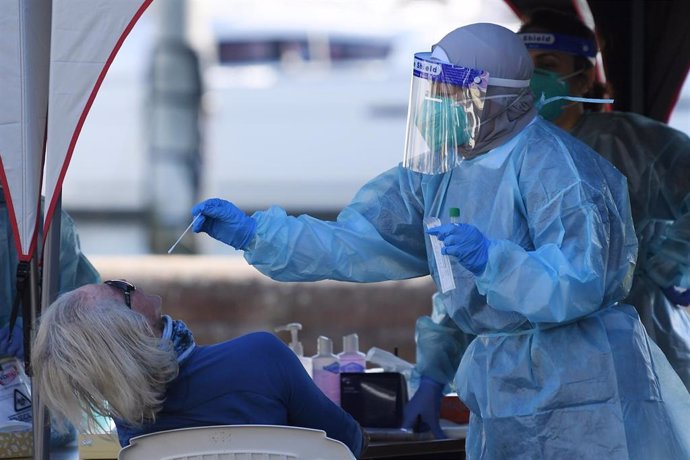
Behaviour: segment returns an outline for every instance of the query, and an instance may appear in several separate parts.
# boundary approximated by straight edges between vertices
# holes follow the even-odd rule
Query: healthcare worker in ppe
[[[690,244],[690,137],[664,124],[634,113],[600,112],[601,105],[585,105],[576,101],[558,100],[543,107],[539,113],[587,144],[610,161],[627,177],[633,218],[639,245],[637,263],[631,290],[625,302],[635,306],[650,336],[658,345],[690,391],[690,317],[683,307],[690,306]],[[594,59],[598,51],[594,33],[575,16],[558,11],[543,9],[536,10],[521,28],[521,35],[536,66],[532,86],[537,97],[578,96],[599,96],[601,84],[595,81]]]
[[[452,332],[439,337],[434,365],[426,369],[424,377],[444,385],[454,379],[459,395],[472,412],[466,446],[468,459],[523,458],[690,458],[690,396],[657,347],[648,338],[633,307],[618,303],[628,292],[634,267],[636,244],[624,176],[584,144],[537,116],[529,86],[533,65],[520,37],[495,24],[473,24],[451,31],[430,52],[415,55],[404,162],[367,183],[332,223],[306,216],[292,217],[276,206],[248,217],[232,203],[214,198],[194,206],[192,214],[201,216],[193,227],[244,251],[246,261],[276,280],[295,281],[330,279],[367,282],[432,275],[450,320],[443,326],[476,336],[460,359],[445,342],[455,340]],[[448,218],[450,207],[460,207],[462,224],[450,224]]]

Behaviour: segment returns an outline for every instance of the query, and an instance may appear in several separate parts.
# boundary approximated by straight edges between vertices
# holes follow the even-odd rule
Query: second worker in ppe
[[[688,389],[690,389],[690,317],[684,307],[690,306],[690,192],[690,137],[664,124],[635,113],[597,111],[601,106],[594,105],[590,111],[583,103],[562,101],[545,105],[540,111],[542,115],[587,144],[612,163],[627,177],[632,211],[639,247],[637,262],[631,290],[625,301],[636,308],[649,335],[659,346]],[[521,28],[521,35],[540,73],[531,83],[536,93],[545,93],[546,97],[592,95],[593,90],[602,86],[595,79],[593,62],[598,50],[594,33],[576,17],[559,11],[543,9],[533,11],[530,19]],[[675,286],[686,290],[683,294]]]
[[[473,24],[451,31],[429,52],[415,56],[405,161],[367,183],[332,223],[305,216],[293,217],[277,206],[248,216],[230,202],[212,198],[193,207],[192,214],[201,216],[193,228],[245,251],[245,260],[275,280],[304,281],[327,279],[368,282],[432,275],[449,318],[428,356],[435,357],[420,369],[424,378],[442,385],[454,379],[458,394],[472,412],[466,446],[468,459],[519,458],[689,458],[690,440],[686,433],[690,415],[690,396],[658,348],[649,340],[634,308],[619,302],[629,291],[637,248],[624,177],[611,164],[582,143],[537,116],[529,84],[534,66],[518,35],[495,24]],[[453,329],[477,336],[461,357],[454,345]],[[451,207],[460,207],[462,224],[450,224],[447,216]]]

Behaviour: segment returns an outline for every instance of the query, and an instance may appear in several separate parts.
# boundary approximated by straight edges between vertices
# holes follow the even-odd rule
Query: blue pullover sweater
[[[287,425],[325,430],[328,437],[341,441],[359,458],[363,443],[363,434],[358,424],[351,416],[329,400],[313,382],[294,353],[282,342],[270,333],[256,332],[229,341],[210,346],[196,346],[188,358],[181,363],[178,377],[168,385],[165,403],[155,422],[138,427],[130,427],[116,421],[120,444],[125,447],[132,437],[154,432],[179,428],[216,425],[249,424]]]

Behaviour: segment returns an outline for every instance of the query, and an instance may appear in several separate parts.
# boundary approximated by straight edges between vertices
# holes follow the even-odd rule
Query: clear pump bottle
[[[340,372],[365,372],[366,366],[366,355],[359,351],[358,336],[356,333],[343,336],[343,352],[338,355],[340,366]]]
[[[285,331],[289,331],[291,335],[291,340],[288,346],[297,356],[310,377],[313,377],[312,359],[304,356],[303,347],[298,338],[298,332],[302,329],[302,325],[299,323],[289,323],[289,324],[275,328],[275,332]]]
[[[319,336],[317,344],[317,354],[312,357],[313,371],[313,379],[315,383],[329,399],[340,406],[340,385],[339,364],[338,357],[333,354],[333,344],[331,339],[324,336]]]

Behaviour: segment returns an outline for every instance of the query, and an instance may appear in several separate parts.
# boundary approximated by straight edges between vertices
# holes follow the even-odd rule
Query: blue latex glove
[[[675,305],[687,307],[690,306],[690,288],[681,293],[677,290],[676,290],[674,286],[670,286],[670,287],[662,289],[668,300]]]
[[[475,226],[468,224],[445,224],[427,230],[428,234],[437,236],[439,240],[443,242],[442,253],[457,257],[462,265],[471,272],[477,276],[483,272],[486,266],[488,259],[488,253],[489,241]]]
[[[16,323],[12,331],[12,339],[10,344],[9,324],[0,329],[0,356],[12,356],[24,360],[23,332],[22,327]]]
[[[255,235],[256,223],[255,219],[247,215],[232,203],[228,201],[216,198],[212,198],[199,203],[192,208],[192,216],[200,216],[194,223],[192,228],[195,233],[205,232],[214,238],[227,244],[237,249],[244,249],[249,243]]]
[[[405,406],[402,427],[409,429],[413,428],[415,432],[425,432],[430,430],[436,439],[446,439],[447,437],[440,427],[440,410],[443,385],[427,377],[422,376],[419,387],[413,397]]]

